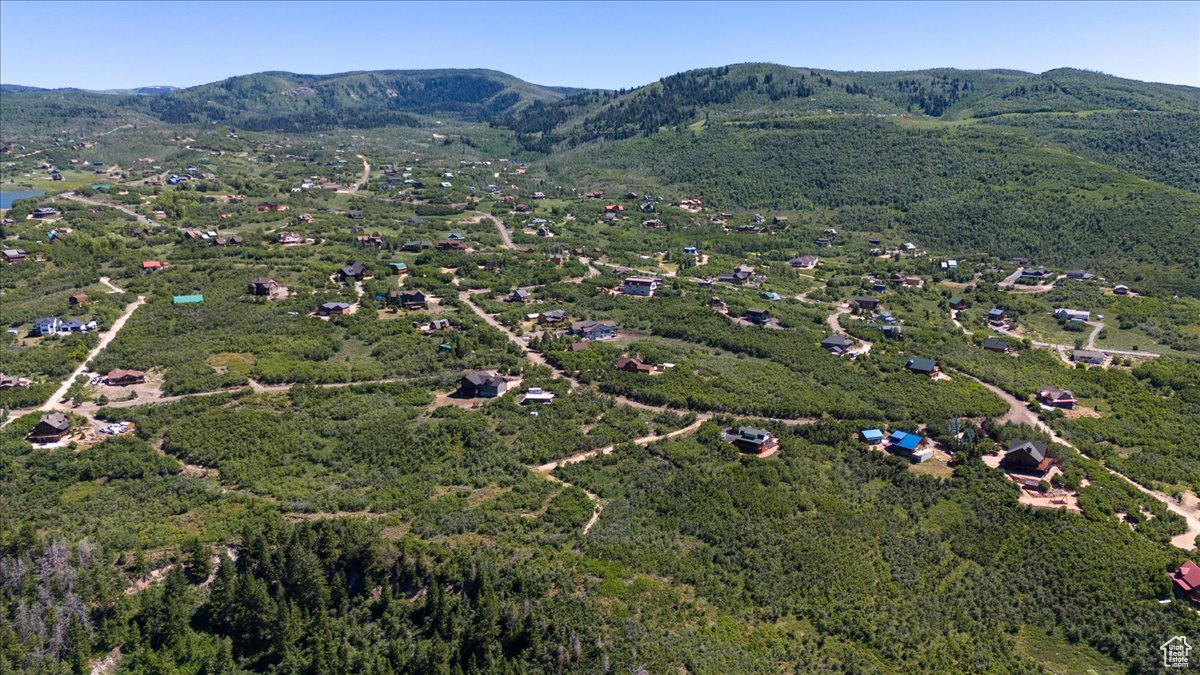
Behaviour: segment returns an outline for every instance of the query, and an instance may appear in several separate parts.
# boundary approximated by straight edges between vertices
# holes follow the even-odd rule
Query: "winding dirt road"
[[[156,227],[161,224],[123,205],[114,204],[100,201],[71,192],[66,192],[57,196],[89,205],[111,208],[135,217],[141,223],[148,226]]]

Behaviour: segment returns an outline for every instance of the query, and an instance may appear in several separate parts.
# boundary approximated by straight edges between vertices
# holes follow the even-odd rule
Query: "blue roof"
[[[781,297],[778,293],[774,292],[766,292],[762,294],[763,298],[775,301],[781,299]]]
[[[874,429],[865,429],[860,431],[861,436],[865,439],[874,441],[883,439],[883,433],[881,430],[873,428]]]
[[[889,438],[889,443],[905,450],[911,451],[916,449],[923,439],[921,436],[902,431],[894,431]]]

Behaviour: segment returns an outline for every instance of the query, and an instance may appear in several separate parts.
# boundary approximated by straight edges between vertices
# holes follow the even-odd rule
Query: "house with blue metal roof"
[[[921,449],[926,439],[917,434],[896,430],[888,438],[888,450],[905,457],[914,462],[923,462],[932,457],[932,449]]]
[[[864,429],[859,432],[860,439],[864,442],[873,445],[877,445],[882,443],[884,439],[884,434],[880,429],[874,428],[869,429]]]

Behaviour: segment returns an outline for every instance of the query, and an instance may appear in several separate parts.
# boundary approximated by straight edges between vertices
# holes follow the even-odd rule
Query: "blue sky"
[[[812,3],[630,2],[449,2],[443,3],[325,2],[0,2],[0,82],[48,87],[117,88],[158,84],[189,86],[265,70],[328,74],[353,70],[487,66],[539,84],[611,88],[638,86],[673,73],[694,68],[757,61],[840,70],[896,70],[946,66],[965,68],[1010,68],[1038,72],[1068,65],[1135,79],[1200,86],[1200,2],[884,2]]]

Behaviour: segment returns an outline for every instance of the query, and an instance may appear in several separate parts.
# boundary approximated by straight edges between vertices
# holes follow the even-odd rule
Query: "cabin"
[[[452,330],[452,326],[449,320],[444,318],[441,318],[432,320],[420,328],[424,332],[434,332]]]
[[[985,350],[1000,353],[1008,353],[1012,351],[1012,348],[1009,342],[995,337],[989,337],[983,341],[982,348]]]
[[[563,322],[567,318],[565,310],[552,310],[541,313],[537,321],[542,324],[555,324]]]
[[[1101,351],[1082,349],[1077,349],[1072,352],[1071,361],[1078,363],[1083,363],[1091,365],[1103,365],[1106,361],[1107,357],[1105,353]]]
[[[962,296],[953,296],[949,301],[948,305],[950,309],[955,310],[961,310],[966,308],[967,304],[965,300]]]
[[[38,207],[31,214],[31,218],[39,219],[50,218],[58,215],[58,211],[52,207]]]
[[[910,357],[906,362],[904,367],[911,372],[932,377],[936,376],[940,371],[938,364],[935,360],[921,357]]]
[[[385,240],[380,236],[376,235],[361,235],[355,237],[356,244],[363,246],[374,246],[377,248],[383,248],[386,244]]]
[[[766,430],[748,426],[741,426],[731,436],[732,443],[739,451],[754,454],[760,454],[774,450],[778,447],[778,439]]]
[[[1005,309],[998,307],[994,307],[989,310],[987,317],[989,324],[994,325],[1002,325],[1008,322],[1010,317]]]
[[[80,293],[69,296],[69,305],[73,307],[79,307],[84,305],[88,300],[88,295]]]
[[[1041,282],[1050,278],[1054,275],[1052,272],[1046,269],[1036,268],[1026,268],[1021,271],[1020,276],[1021,279],[1030,280]]]
[[[926,439],[919,435],[897,430],[890,435],[887,440],[887,450],[917,463],[924,462],[932,457],[932,450],[923,448]]]
[[[1047,454],[1047,447],[1045,443],[1023,440],[1013,440],[1001,461],[1000,466],[1007,471],[1033,475],[1039,478],[1043,477],[1055,464],[1054,459]]]
[[[396,290],[389,292],[388,301],[390,305],[400,307],[405,310],[424,310],[428,309],[428,297],[421,291],[417,290],[405,291]]]
[[[37,444],[54,443],[60,441],[70,433],[71,429],[70,419],[62,413],[50,413],[42,416],[27,438],[31,442]]]
[[[388,265],[394,275],[400,276],[408,274],[408,267],[406,263],[402,262],[390,262]]]
[[[769,311],[761,308],[747,308],[745,316],[746,320],[758,325],[765,325],[770,319]]]
[[[463,241],[446,239],[438,242],[436,245],[436,249],[440,251],[458,251],[465,250],[466,246]]]
[[[1065,273],[1068,279],[1086,281],[1093,279],[1094,275],[1084,270],[1069,270]]]
[[[1200,567],[1193,560],[1188,560],[1173,572],[1169,576],[1175,589],[1185,598],[1194,603],[1200,603]]]
[[[788,223],[788,217],[780,215],[775,215],[772,220],[772,225],[784,225]]]
[[[779,293],[772,291],[767,291],[762,293],[761,294],[761,298],[771,301],[778,301],[782,299]]]
[[[1131,292],[1128,286],[1122,284],[1118,284],[1113,287],[1113,293],[1117,295],[1127,295]]]
[[[146,373],[138,370],[134,370],[114,369],[107,374],[104,379],[104,384],[112,386],[128,386],[145,383],[146,379]]]
[[[655,291],[661,283],[661,279],[645,277],[630,277],[625,279],[622,288],[622,293],[626,295],[645,297],[652,297]]]
[[[835,334],[825,338],[820,342],[821,346],[835,355],[842,355],[854,345],[853,341],[844,336]]]
[[[317,316],[325,317],[329,316],[340,315],[347,313],[351,306],[348,302],[326,302],[318,305],[316,312]]]
[[[1085,322],[1090,321],[1090,311],[1065,308],[1057,308],[1054,313],[1055,319],[1062,319],[1074,322]]]
[[[16,388],[29,388],[33,382],[27,378],[7,375],[0,372],[0,391]]]
[[[860,440],[869,445],[879,445],[883,443],[884,439],[884,434],[880,429],[874,428],[860,430],[859,435]]]
[[[354,261],[347,264],[340,268],[337,274],[339,281],[346,281],[350,279],[357,281],[363,281],[366,275],[367,269],[366,265],[361,262]]]
[[[290,232],[281,232],[278,234],[277,241],[282,245],[290,245],[302,243],[303,239],[299,234]]]
[[[463,397],[470,398],[494,398],[504,394],[509,384],[504,378],[497,374],[484,371],[477,371],[461,378],[459,382],[458,394]]]
[[[608,339],[616,337],[616,330],[615,323],[608,321],[581,320],[571,323],[570,333],[587,340],[599,340]]]
[[[686,255],[690,255],[695,256],[699,255],[698,247],[692,246],[687,246],[689,247],[684,247],[683,252]]]
[[[166,263],[154,260],[142,261],[141,268],[144,273],[147,273],[160,270],[166,266]]]
[[[400,250],[407,252],[419,252],[432,246],[431,242],[415,240],[405,241]]]
[[[530,387],[520,401],[520,405],[531,404],[535,404],[548,405],[552,403],[555,397],[554,393],[546,391],[539,387]]]
[[[881,301],[877,298],[870,296],[861,296],[853,298],[852,303],[861,310],[873,311],[879,308]]]
[[[622,355],[614,364],[614,369],[620,371],[653,374],[656,370],[655,366],[645,363],[641,359],[634,357],[629,357]]]
[[[200,304],[204,301],[204,296],[201,294],[185,294],[183,295],[179,295],[173,296],[172,303],[173,305]]]
[[[718,296],[714,296],[708,301],[708,306],[712,309],[723,312],[727,310],[727,306],[725,302]]]
[[[14,263],[27,259],[27,253],[21,249],[4,249],[2,255],[4,260],[9,263]]]
[[[529,291],[522,289],[515,290],[506,297],[506,302],[516,302],[525,304],[532,302],[533,298]]]
[[[1037,398],[1040,403],[1046,406],[1053,407],[1071,409],[1076,407],[1077,401],[1072,392],[1068,390],[1044,387],[1037,392]]]
[[[819,262],[818,256],[812,255],[803,255],[789,260],[788,265],[794,269],[799,269],[810,270],[815,268]]]

